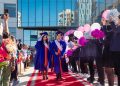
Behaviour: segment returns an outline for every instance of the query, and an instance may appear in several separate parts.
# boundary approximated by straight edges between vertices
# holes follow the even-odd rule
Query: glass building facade
[[[74,12],[75,6],[75,2],[78,0],[18,0],[18,10],[21,14],[21,26],[24,27],[44,27],[55,26],[59,26],[59,21],[60,23],[59,19],[61,16],[58,14],[63,13],[63,17],[62,15],[63,19],[62,17],[64,23],[62,26],[65,26],[66,21],[67,23],[65,16],[67,16],[66,8],[67,9],[70,11],[69,13],[71,17],[69,18],[71,18],[73,14],[71,13]],[[74,19],[70,20],[72,19],[68,20],[70,21],[70,23],[72,22],[72,26],[74,26],[74,22],[71,21],[74,21]]]
[[[119,5],[119,0],[94,0],[93,3],[93,13],[92,17],[94,21],[99,22],[101,21],[101,16],[102,12],[106,9],[110,9],[115,8]]]
[[[75,27],[79,26],[82,20],[79,19],[77,23],[76,21],[77,17],[83,16],[84,18],[84,20],[88,20],[88,18],[90,18],[90,20],[94,22],[94,18],[101,14],[102,11],[108,8],[113,6],[114,5],[118,4],[118,0],[18,0],[18,12],[21,13],[21,17],[19,17],[21,21],[21,26],[18,27],[47,27],[66,26],[71,27],[71,26]],[[62,25],[58,24],[60,23],[64,23]],[[89,14],[89,17],[87,15],[85,14]],[[70,23],[71,24],[66,24],[66,23]],[[66,17],[69,15],[70,17]],[[78,14],[76,13],[77,11],[78,13]],[[88,5],[88,9],[87,7]],[[67,19],[69,18],[69,20]],[[85,21],[84,23],[86,23]]]
[[[120,1],[118,0],[18,0],[18,7],[17,9],[19,13],[18,16],[18,27],[24,28],[23,29],[23,42],[26,44],[32,45],[33,46],[36,42],[36,41],[39,37],[39,33],[45,30],[50,30],[48,31],[50,39],[51,40],[53,40],[55,37],[53,29],[53,27],[56,31],[58,28],[63,30],[64,31],[70,29],[74,29],[79,26],[87,23],[91,24],[94,22],[100,22],[101,20],[101,13],[106,9],[110,9],[114,7],[118,6],[118,5]]]

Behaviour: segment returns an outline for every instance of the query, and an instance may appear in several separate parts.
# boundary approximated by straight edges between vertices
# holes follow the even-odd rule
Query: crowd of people
[[[43,80],[45,80],[49,78],[48,75],[48,70],[50,67],[52,72],[54,69],[54,71],[56,75],[56,80],[62,80],[62,74],[63,72],[67,72],[70,70],[75,73],[80,73],[83,77],[87,77],[87,81],[88,81],[91,83],[93,83],[95,79],[95,74],[97,71],[98,77],[98,84],[101,86],[105,86],[105,78],[107,78],[109,86],[114,86],[115,73],[117,75],[118,85],[119,86],[120,86],[120,43],[120,14],[119,16],[115,16],[117,17],[116,22],[117,20],[117,25],[113,20],[109,21],[102,17],[101,20],[102,25],[100,30],[104,33],[104,37],[102,38],[96,39],[98,38],[89,37],[84,45],[85,46],[80,45],[78,42],[78,38],[72,33],[68,35],[69,39],[68,38],[67,43],[64,39],[64,35],[61,31],[57,31],[56,34],[56,39],[52,41],[49,41],[47,32],[44,32],[40,34],[41,36],[38,40],[35,46],[36,50],[35,63],[35,69],[40,71],[41,72],[43,76]],[[89,75],[89,77],[87,76],[85,75]]]
[[[51,41],[49,40],[47,32],[44,32],[40,33],[40,37],[36,43],[35,47],[36,51],[35,57],[34,60],[34,68],[42,73],[43,80],[47,80],[49,78],[48,75],[49,70],[48,69],[50,68],[52,72],[54,71],[56,75],[56,80],[62,80],[62,74],[63,72],[67,72],[70,70],[75,73],[80,73],[80,76],[87,77],[87,81],[91,83],[93,83],[95,79],[95,74],[97,71],[98,75],[98,81],[100,86],[104,86],[105,84],[105,75],[107,76],[106,79],[107,78],[109,86],[114,86],[114,82],[115,74],[117,75],[118,85],[119,86],[120,86],[120,63],[119,65],[120,57],[120,15],[118,15],[116,20],[114,21],[111,20],[109,21],[102,17],[101,20],[102,25],[100,30],[104,33],[104,37],[102,38],[97,39],[99,38],[90,37],[86,38],[86,42],[85,43],[80,45],[78,41],[78,39],[74,33],[74,32],[69,34],[68,37],[69,37],[67,41],[66,42],[65,35],[63,32],[59,31],[56,32],[56,39]],[[26,45],[21,43],[21,40],[17,40],[14,36],[10,34],[8,26],[9,15],[7,14],[6,16],[6,14],[3,16],[4,26],[0,25],[0,86],[9,86],[11,82],[15,81],[18,82],[18,77],[19,75],[23,75],[24,72],[30,65],[31,60],[33,56],[32,51],[30,47]],[[117,21],[117,25],[116,23],[115,21]]]
[[[29,68],[32,56],[31,49],[30,47],[24,44],[22,44],[21,40],[17,40],[14,36],[10,34],[8,26],[9,15],[8,14],[4,14],[6,15],[3,15],[3,25],[2,27],[2,23],[1,21],[0,32],[0,86],[12,86],[13,83],[15,85],[19,83],[19,76],[23,75],[25,70],[28,68]]]

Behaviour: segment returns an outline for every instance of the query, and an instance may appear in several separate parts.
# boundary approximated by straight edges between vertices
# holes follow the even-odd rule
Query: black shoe
[[[96,79],[90,77],[86,79],[88,80],[86,81],[89,81],[90,83],[94,83],[92,82]]]
[[[103,86],[105,86],[105,83],[102,79],[102,82],[99,78],[97,81],[98,82]]]
[[[60,79],[59,78],[59,74],[56,74],[56,80]]]
[[[62,77],[60,73],[59,76],[59,80],[62,80]]]
[[[43,75],[43,80],[45,80],[45,77]]]

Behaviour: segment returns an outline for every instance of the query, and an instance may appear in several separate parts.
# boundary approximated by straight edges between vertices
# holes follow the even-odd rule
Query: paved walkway
[[[28,82],[29,80],[30,82],[30,78],[31,80],[32,81],[30,86],[35,86],[35,84],[34,84],[36,80],[37,79],[38,79],[37,75],[38,77],[38,71],[37,71],[34,72],[34,69],[35,68],[31,67],[28,69],[27,68],[23,75],[19,77],[19,84],[15,85],[16,86],[27,86]],[[78,73],[78,74],[70,72],[69,73],[70,75],[74,77],[80,82],[86,86],[98,86],[97,83],[97,74],[95,75],[96,77],[95,76],[96,80],[96,82],[95,80],[93,85],[89,83],[85,80],[87,80],[87,78],[80,76],[82,75]],[[115,78],[115,85],[113,86],[117,86],[117,81]],[[108,86],[107,80],[104,81],[106,82],[105,86]],[[34,73],[34,77],[32,77],[32,80],[31,77],[32,73],[33,75],[33,71]]]

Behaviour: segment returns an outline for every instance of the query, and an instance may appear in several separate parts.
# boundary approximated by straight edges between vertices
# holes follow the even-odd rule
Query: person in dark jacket
[[[113,63],[113,59],[111,57],[110,48],[110,44],[113,32],[113,22],[108,25],[107,21],[103,18],[102,21],[103,26],[102,27],[102,31],[104,32],[105,36],[104,40],[103,41],[103,56],[102,54],[103,60],[103,66],[105,70],[105,72],[107,76],[109,86],[113,86],[114,84],[114,71],[113,67],[114,67]]]
[[[110,45],[110,49],[112,58],[113,59],[115,72],[118,78],[118,86],[120,86],[120,15],[118,16],[119,20],[118,18],[118,23],[117,27],[114,27],[113,34]]]

